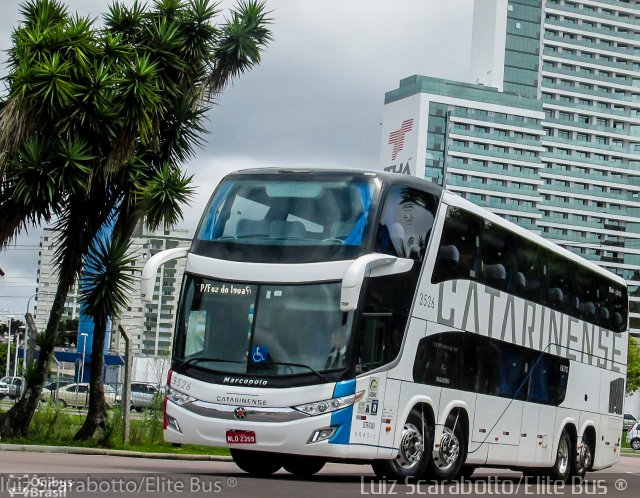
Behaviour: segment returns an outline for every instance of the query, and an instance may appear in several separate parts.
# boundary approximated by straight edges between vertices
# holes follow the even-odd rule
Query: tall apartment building
[[[132,350],[134,354],[153,355],[165,355],[170,352],[176,316],[176,306],[185,265],[184,259],[166,263],[158,273],[152,304],[141,302],[138,286],[134,285],[134,290],[129,297],[129,304],[118,321],[114,321],[114,327],[121,323],[132,339]],[[52,229],[45,229],[41,238],[38,269],[37,305],[35,309],[36,325],[40,331],[45,328],[50,313],[57,284],[57,277],[54,270],[53,259],[55,248],[56,232]],[[150,232],[138,226],[132,238],[131,251],[134,258],[133,275],[139,277],[146,261],[155,254],[166,249],[188,246],[191,241],[187,230],[178,229]],[[75,284],[67,297],[63,318],[78,318],[80,313],[79,298]],[[124,352],[124,342],[115,329],[111,336],[111,350],[115,352]]]
[[[380,167],[422,176],[448,188],[623,276],[629,283],[632,329],[640,329],[640,2],[636,0],[475,0],[471,84],[418,76],[403,79],[398,88],[386,93]]]

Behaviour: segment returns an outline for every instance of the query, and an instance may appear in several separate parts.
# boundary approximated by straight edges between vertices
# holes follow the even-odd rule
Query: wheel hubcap
[[[558,449],[558,462],[559,460],[558,470],[560,474],[564,475],[567,471],[569,463],[569,445],[566,438],[561,438]]]
[[[424,439],[421,433],[415,425],[407,423],[404,427],[401,441],[399,454],[397,458],[397,461],[400,467],[407,469],[414,467],[421,461],[424,453]]]
[[[578,457],[578,463],[580,468],[586,470],[590,468],[592,461],[591,448],[587,443],[583,443],[580,449]]]
[[[458,439],[450,428],[445,427],[440,442],[439,457],[435,463],[441,469],[445,470],[455,465],[458,459],[460,452],[460,444]]]

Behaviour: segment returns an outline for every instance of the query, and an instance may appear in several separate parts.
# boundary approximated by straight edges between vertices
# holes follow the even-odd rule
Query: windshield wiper
[[[184,361],[177,366],[175,370],[182,369],[185,367],[196,364],[196,363],[209,361],[214,362],[212,361],[227,363],[246,364],[246,361],[224,359],[211,357],[206,357],[202,356],[198,357],[190,358]]]
[[[305,364],[286,362],[277,362],[271,361],[269,362],[265,362],[255,363],[254,366],[267,365],[277,365],[297,367],[306,368],[325,382],[328,382],[328,379],[322,374],[318,371],[311,367]]]

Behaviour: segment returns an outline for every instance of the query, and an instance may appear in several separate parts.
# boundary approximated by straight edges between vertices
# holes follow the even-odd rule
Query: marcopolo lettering
[[[616,333],[593,324],[495,289],[470,281],[454,281],[437,284],[438,303],[433,316],[429,317],[444,325],[524,346],[617,372],[621,372],[626,362],[626,349],[620,337]]]
[[[268,384],[268,380],[263,379],[243,378],[229,377],[228,376],[223,378],[223,383],[235,385],[259,386],[265,386]]]

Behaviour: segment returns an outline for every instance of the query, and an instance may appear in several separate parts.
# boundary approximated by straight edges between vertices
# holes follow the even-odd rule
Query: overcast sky
[[[472,0],[266,0],[271,13],[274,40],[263,55],[261,64],[228,87],[210,115],[206,145],[185,168],[196,177],[197,195],[181,226],[193,232],[203,207],[216,184],[227,172],[248,167],[269,166],[303,167],[322,166],[368,168],[378,165],[384,93],[397,87],[400,79],[415,74],[420,74],[465,81],[468,77],[471,32]],[[0,254],[0,266],[7,275],[0,279],[0,321],[5,309],[24,316],[28,299],[35,291],[40,229],[34,228],[13,247]],[[10,33],[19,21],[19,1],[0,0],[0,23],[1,75],[5,74],[6,52],[10,45]],[[99,19],[111,2],[104,0],[67,0],[70,11]],[[235,2],[221,2],[221,11]]]

